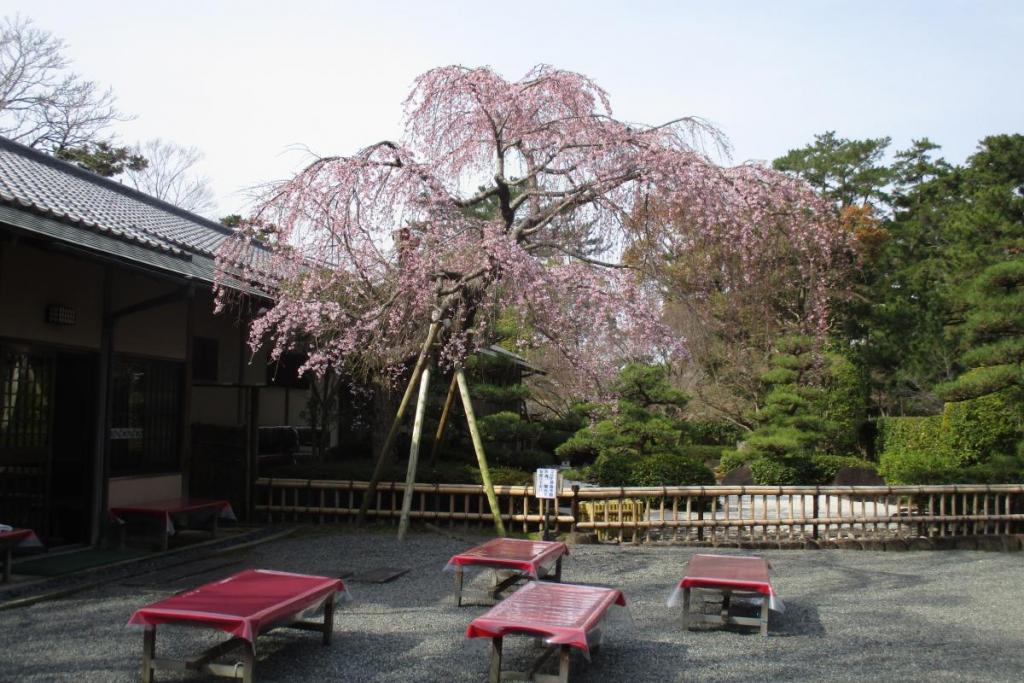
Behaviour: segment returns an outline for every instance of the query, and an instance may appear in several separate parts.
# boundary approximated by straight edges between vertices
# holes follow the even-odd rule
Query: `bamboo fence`
[[[537,532],[546,520],[550,530],[597,533],[601,540],[687,542],[703,542],[921,538],[996,535],[1024,533],[1024,485],[951,485],[943,486],[709,486],[597,488],[564,488],[555,501],[536,500],[532,486],[494,486],[503,521],[512,531]],[[352,481],[260,478],[255,483],[255,513],[266,522],[329,523],[354,519],[362,503],[368,482]],[[484,489],[481,485],[414,484],[409,505],[411,519],[449,526],[494,526]],[[399,521],[406,487],[402,482],[380,483],[367,508],[370,519]]]

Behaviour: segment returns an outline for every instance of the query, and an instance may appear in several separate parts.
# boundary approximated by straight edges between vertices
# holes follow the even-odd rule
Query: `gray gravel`
[[[572,681],[759,681],[763,680],[1014,681],[1024,680],[1024,555],[960,551],[891,553],[839,550],[761,552],[774,565],[775,585],[788,607],[784,615],[772,615],[770,637],[764,640],[751,629],[681,631],[678,612],[664,606],[684,562],[696,549],[664,546],[574,546],[564,568],[565,581],[619,586],[626,593],[632,619],[611,619],[602,647],[589,662],[574,659]],[[389,584],[351,584],[354,601],[343,604],[336,617],[334,644],[324,649],[317,635],[282,629],[259,639],[257,681],[486,681],[488,642],[463,638],[466,623],[487,608],[451,606],[451,576],[441,571],[449,556],[467,547],[464,542],[436,534],[414,534],[400,546],[392,535],[322,528],[248,550],[233,571],[249,566],[331,575],[383,566],[411,567],[413,571]],[[109,585],[54,602],[0,613],[0,681],[136,681],[141,651],[141,632],[124,626],[133,609],[166,596],[167,589],[127,586],[113,580]],[[181,654],[208,646],[216,639],[212,630],[160,627],[157,652]],[[508,665],[519,664],[538,652],[528,638],[506,639]],[[158,680],[214,681],[223,679],[162,673]],[[204,574],[197,584],[218,577]]]

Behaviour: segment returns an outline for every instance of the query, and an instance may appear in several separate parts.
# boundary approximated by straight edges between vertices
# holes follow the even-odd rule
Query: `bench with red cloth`
[[[769,610],[783,612],[784,606],[771,584],[769,574],[770,565],[762,557],[748,556],[732,556],[696,554],[689,560],[684,576],[669,599],[668,606],[673,607],[682,602],[683,611],[682,616],[684,631],[692,621],[753,626],[760,627],[761,635],[767,637]],[[691,589],[699,589],[716,592],[722,595],[722,605],[719,615],[690,614]],[[732,596],[758,598],[760,602],[759,618],[738,616],[730,614]]]
[[[18,528],[12,528],[0,524],[0,561],[2,561],[2,571],[0,571],[0,582],[6,582],[10,581],[12,562],[12,553],[14,548],[40,547],[42,545],[34,531],[30,529]]]
[[[496,600],[504,590],[525,579],[550,578],[555,581],[561,581],[562,556],[568,555],[568,546],[562,542],[535,541],[518,539],[497,538],[452,557],[446,568],[455,572],[455,606],[461,606],[464,575],[467,568],[488,568],[500,571],[512,571],[512,575],[501,581],[496,580],[490,595]]]
[[[467,638],[487,637],[492,639],[489,675],[489,683],[499,683],[503,680],[528,680],[540,683],[564,683],[568,681],[571,651],[574,647],[588,655],[594,649],[599,624],[613,605],[625,606],[625,598],[620,590],[600,587],[544,582],[530,582],[484,614],[471,622],[466,631]],[[501,668],[504,636],[522,634],[543,638],[547,648],[526,673],[503,672]],[[559,673],[555,675],[537,673],[540,668],[557,650],[559,654]]]
[[[112,506],[109,511],[111,516],[121,523],[122,545],[124,526],[128,519],[141,517],[151,519],[156,522],[160,539],[160,546],[162,550],[168,549],[169,537],[177,532],[176,520],[191,529],[198,524],[204,526],[215,538],[217,531],[218,521],[222,519],[235,520],[235,515],[229,502],[225,500],[204,500],[179,498],[126,505]]]
[[[193,670],[233,678],[242,678],[245,683],[253,682],[256,637],[276,627],[284,627],[321,632],[324,646],[330,644],[333,627],[333,617],[336,593],[347,594],[341,579],[258,569],[244,571],[217,582],[210,583],[139,609],[131,617],[128,624],[144,626],[142,669],[142,683],[151,683],[156,670]],[[174,624],[212,628],[229,634],[233,637],[185,661],[155,657],[156,627],[163,624]],[[237,648],[242,648],[242,662],[234,664],[215,663],[214,660]],[[303,614],[323,604],[323,623],[302,620]]]

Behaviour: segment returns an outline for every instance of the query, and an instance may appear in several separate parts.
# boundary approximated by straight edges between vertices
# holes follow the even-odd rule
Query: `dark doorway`
[[[52,453],[50,501],[51,519],[49,544],[54,545],[89,542],[91,516],[91,495],[94,443],[96,387],[98,367],[96,355],[91,354],[58,353],[56,359],[54,415],[54,433]]]

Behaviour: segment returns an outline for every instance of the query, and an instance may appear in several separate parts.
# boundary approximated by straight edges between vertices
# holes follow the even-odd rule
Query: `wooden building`
[[[97,543],[103,534],[110,505],[194,495],[229,497],[244,511],[255,466],[256,426],[298,424],[307,392],[302,388],[267,384],[272,375],[261,355],[252,356],[247,346],[247,320],[242,312],[214,316],[212,288],[216,250],[231,232],[224,226],[0,137],[0,522],[33,528],[50,543]],[[295,378],[278,375],[288,384]]]

